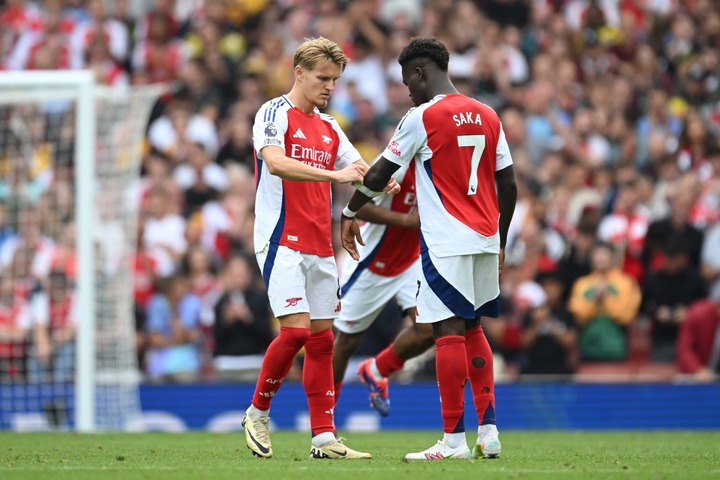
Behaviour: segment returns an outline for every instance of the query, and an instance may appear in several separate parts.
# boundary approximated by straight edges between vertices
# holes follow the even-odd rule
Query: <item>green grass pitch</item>
[[[275,458],[265,460],[253,457],[245,446],[242,432],[218,434],[209,433],[88,434],[57,433],[31,434],[0,433],[0,480],[29,479],[33,480],[136,479],[214,479],[341,480],[402,479],[417,480],[446,478],[501,479],[705,479],[720,478],[720,432],[501,432],[503,447],[502,458],[495,460],[464,460],[407,462],[402,460],[405,453],[424,449],[434,443],[441,432],[415,431],[398,431],[345,434],[351,447],[373,453],[373,459],[352,461],[309,460],[309,434],[280,431],[272,434]],[[471,446],[476,437],[469,432],[468,439]]]

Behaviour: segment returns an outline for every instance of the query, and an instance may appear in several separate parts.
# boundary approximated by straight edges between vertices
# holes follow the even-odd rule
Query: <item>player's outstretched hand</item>
[[[358,182],[362,183],[365,174],[368,168],[364,163],[358,162],[359,163],[354,163],[340,170],[334,172],[335,176],[335,182],[341,184],[345,184],[354,182]]]
[[[394,195],[400,192],[401,190],[400,184],[396,181],[394,177],[391,177],[387,184],[383,189],[383,192],[389,195]]]
[[[350,255],[354,260],[359,261],[359,254],[357,248],[356,239],[359,244],[364,246],[365,245],[360,233],[360,227],[354,218],[349,218],[343,215],[341,218],[341,238],[343,247]]]

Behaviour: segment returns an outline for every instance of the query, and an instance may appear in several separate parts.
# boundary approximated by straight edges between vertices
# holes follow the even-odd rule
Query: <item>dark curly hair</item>
[[[446,47],[440,41],[433,37],[428,38],[414,38],[401,52],[398,59],[399,64],[403,67],[410,62],[417,59],[426,59],[436,64],[439,69],[444,72],[448,71],[449,57],[449,53]]]

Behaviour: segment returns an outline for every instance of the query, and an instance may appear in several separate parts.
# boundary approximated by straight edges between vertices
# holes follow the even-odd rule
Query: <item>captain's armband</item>
[[[361,193],[367,197],[373,198],[385,195],[385,192],[377,192],[372,190],[367,187],[361,182],[353,182],[351,185],[357,189]]]

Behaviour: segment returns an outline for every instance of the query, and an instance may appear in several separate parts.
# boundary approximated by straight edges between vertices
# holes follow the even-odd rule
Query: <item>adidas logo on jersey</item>
[[[299,127],[294,134],[292,138],[308,139]]]

